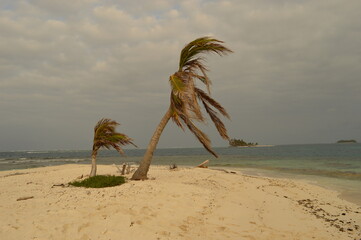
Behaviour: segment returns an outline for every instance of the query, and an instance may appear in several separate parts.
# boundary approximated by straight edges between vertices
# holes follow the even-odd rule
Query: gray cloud
[[[361,101],[360,65],[361,61],[361,26],[358,15],[361,9],[361,2],[354,0],[346,2],[340,0],[320,1],[207,1],[196,0],[178,1],[112,1],[80,0],[58,3],[54,1],[39,0],[35,1],[4,1],[0,11],[0,103],[1,121],[0,150],[33,149],[89,149],[92,137],[92,128],[101,117],[110,117],[122,123],[120,130],[133,137],[140,147],[145,147],[155,127],[169,104],[169,93],[168,78],[177,68],[180,49],[188,42],[199,36],[211,35],[224,41],[235,52],[227,57],[208,56],[208,64],[213,85],[213,96],[223,104],[232,116],[232,121],[226,121],[231,136],[265,144],[333,142],[341,138],[351,138],[360,139],[361,114],[359,108]],[[200,147],[189,132],[183,132],[170,123],[160,141],[159,147]],[[210,123],[205,129],[217,147],[228,144],[219,137]]]

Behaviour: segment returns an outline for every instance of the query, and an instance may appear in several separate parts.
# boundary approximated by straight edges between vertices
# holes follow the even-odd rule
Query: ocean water
[[[361,144],[309,144],[305,145],[281,145],[265,147],[214,148],[219,155],[219,159],[214,157],[201,148],[185,148],[157,149],[154,156],[152,164],[159,165],[167,165],[176,164],[180,166],[194,166],[208,159],[210,160],[209,168],[231,168],[240,170],[247,174],[274,177],[304,179],[328,188],[340,191],[342,197],[361,205]],[[91,151],[81,150],[76,151],[24,151],[0,152],[0,171],[7,170],[32,168],[65,164],[90,164],[90,159]],[[124,162],[130,162],[139,163],[145,151],[144,149],[126,149],[126,157],[120,156],[116,151],[100,150],[97,163],[101,164],[115,164],[119,165]]]

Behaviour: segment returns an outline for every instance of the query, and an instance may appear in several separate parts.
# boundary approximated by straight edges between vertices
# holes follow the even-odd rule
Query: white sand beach
[[[108,188],[95,189],[60,186],[90,172],[90,165],[64,165],[50,167],[0,172],[0,240],[53,239],[70,239],[74,240],[103,239],[109,240],[122,239],[187,239],[191,240],[198,239],[258,239],[298,239],[302,240],[311,239],[323,240],[338,239],[361,239],[361,207],[338,198],[338,193],[307,183],[296,180],[254,177],[208,169],[190,168],[181,168],[171,171],[168,166],[152,166],[149,174],[150,180],[144,181],[130,181],[120,186]],[[116,167],[109,165],[98,165],[98,174],[111,174],[118,175]]]

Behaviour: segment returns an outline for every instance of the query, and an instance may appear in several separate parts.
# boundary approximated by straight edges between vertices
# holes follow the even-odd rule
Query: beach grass
[[[68,184],[76,187],[95,188],[101,188],[117,186],[125,183],[126,181],[125,177],[121,176],[105,175],[99,175],[91,177],[90,177],[81,181],[73,181]]]

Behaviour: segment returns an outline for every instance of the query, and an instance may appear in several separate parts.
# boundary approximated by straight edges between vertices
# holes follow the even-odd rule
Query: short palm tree
[[[92,166],[90,174],[90,177],[95,176],[97,170],[96,159],[99,148],[105,148],[109,149],[112,147],[117,150],[121,155],[125,154],[121,147],[123,145],[131,144],[136,146],[128,136],[124,134],[116,132],[116,126],[121,125],[113,120],[105,118],[99,120],[94,129],[94,136],[92,154]]]
[[[184,130],[185,125],[190,130],[207,150],[215,156],[218,157],[216,153],[212,150],[210,140],[206,134],[196,127],[193,121],[206,122],[201,109],[200,102],[215,125],[221,137],[227,140],[229,140],[225,126],[218,116],[217,111],[229,119],[229,116],[225,109],[216,101],[210,97],[210,88],[211,82],[206,73],[208,70],[204,64],[204,58],[198,56],[203,53],[215,53],[221,56],[233,52],[224,46],[222,41],[208,37],[201,37],[189,43],[182,49],[180,57],[179,68],[177,72],[170,76],[169,80],[171,87],[170,104],[169,108],[156,129],[151,139],[143,159],[140,164],[139,167],[132,177],[133,180],[140,180],[147,179],[147,175],[153,155],[161,134],[170,118],[180,127]],[[196,80],[200,80],[206,87],[207,91],[204,91],[196,86]]]

